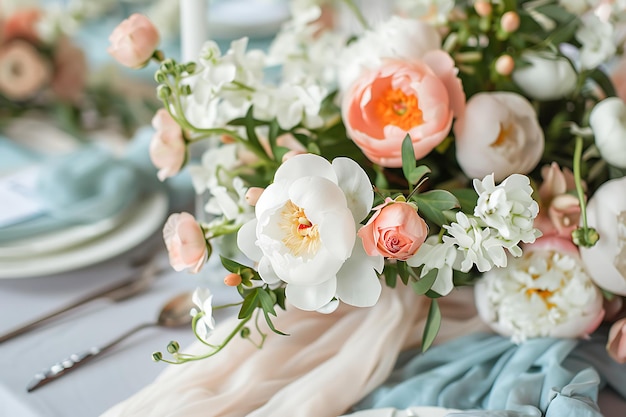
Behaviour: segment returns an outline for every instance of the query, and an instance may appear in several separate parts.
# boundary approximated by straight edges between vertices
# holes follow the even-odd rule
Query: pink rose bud
[[[482,17],[486,17],[492,13],[492,6],[490,2],[489,1],[479,0],[474,3],[474,8],[477,14]]]
[[[513,58],[509,55],[502,55],[496,60],[495,65],[495,69],[497,73],[501,75],[506,76],[510,75],[514,71],[515,65]]]
[[[245,195],[245,199],[247,203],[251,206],[255,206],[264,190],[264,188],[258,187],[250,187],[247,191]]]
[[[235,287],[241,284],[242,280],[242,279],[241,275],[234,273],[229,273],[224,279],[224,283],[228,286]]]
[[[367,254],[371,256],[381,255],[386,258],[395,259],[404,261],[414,255],[425,240],[428,234],[428,227],[425,222],[419,215],[415,206],[405,202],[397,202],[388,197],[384,203],[375,208],[375,212],[366,225],[359,230],[358,235],[362,239],[364,248]]]
[[[163,235],[166,247],[168,251],[170,263],[174,270],[179,271],[187,269],[192,273],[196,273],[200,271],[208,257],[208,252],[207,245],[203,230],[192,215],[183,211],[182,213],[175,213],[169,216],[163,230]]]
[[[163,181],[167,178],[175,175],[179,172],[185,161],[186,155],[186,147],[181,128],[171,116],[166,109],[160,109],[153,118],[152,125],[156,131],[152,138],[149,148],[149,154],[152,162],[159,170],[157,174],[159,180]]]
[[[132,68],[140,68],[146,65],[154,53],[160,40],[159,32],[148,18],[140,14],[135,13],[118,25],[111,34],[109,38],[111,45],[106,51],[122,65]]]
[[[520,24],[520,18],[517,13],[513,11],[505,12],[502,17],[500,22],[502,29],[506,32],[510,33],[514,32],[519,28]]]
[[[615,361],[621,364],[626,363],[626,319],[621,319],[613,324],[609,332],[608,342],[606,347],[609,354]]]

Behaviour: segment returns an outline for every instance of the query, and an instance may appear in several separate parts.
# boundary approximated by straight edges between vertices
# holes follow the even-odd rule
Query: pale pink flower
[[[163,232],[163,236],[168,253],[170,263],[174,270],[179,271],[187,269],[192,273],[198,273],[205,263],[208,257],[208,251],[205,237],[201,227],[193,216],[186,212],[171,214],[164,225]]]
[[[617,95],[626,103],[626,57],[622,57],[618,64],[611,68],[610,73],[610,78],[615,88]]]
[[[513,11],[509,11],[504,13],[500,21],[501,27],[504,31],[510,33],[515,32],[519,28],[520,24],[520,18],[519,14]]]
[[[118,25],[111,34],[109,38],[111,45],[107,50],[120,64],[132,68],[140,68],[146,65],[149,60],[152,56],[160,40],[159,32],[148,18],[140,14],[135,13]]]
[[[415,206],[405,202],[396,202],[388,197],[384,203],[374,208],[375,212],[366,225],[358,231],[358,235],[362,240],[365,251],[370,256],[380,255],[386,258],[395,259],[404,261],[413,256],[424,242],[428,234],[428,227],[425,222],[419,215]]]
[[[51,71],[48,64],[33,46],[25,41],[15,40],[0,49],[0,94],[5,96],[12,100],[21,101],[32,98],[46,86],[50,77]]]
[[[401,144],[408,133],[411,137],[416,159],[424,157],[448,135],[454,116],[464,112],[465,96],[452,59],[448,54],[440,50],[428,51],[421,59],[409,60],[387,59],[380,68],[364,71],[344,96],[342,104],[342,113],[349,137],[357,144],[368,158],[375,163],[387,167],[398,167],[402,166],[401,151]]]
[[[258,187],[250,187],[247,191],[245,195],[245,199],[247,203],[251,206],[255,206],[257,202],[264,190],[264,188]]]
[[[482,92],[474,95],[468,102],[464,113],[457,121],[454,128],[456,143],[456,158],[463,171],[469,178],[483,178],[493,172],[496,181],[501,181],[514,173],[526,174],[533,170],[541,159],[544,148],[544,135],[533,107],[528,100],[518,94],[510,92]]]
[[[160,109],[153,118],[152,125],[156,130],[151,141],[149,149],[150,157],[153,163],[159,170],[157,174],[158,178],[163,181],[167,178],[177,174],[185,162],[186,154],[186,146],[181,127],[175,121],[171,116],[166,109]]]
[[[562,170],[555,161],[551,165],[542,167],[542,173],[543,181],[539,189],[540,210],[534,225],[540,229],[544,236],[555,235],[571,240],[571,234],[578,226],[580,218],[580,206],[578,198],[569,192],[575,189],[574,177],[572,172],[566,168]]]
[[[621,364],[626,363],[626,318],[613,323],[609,332],[608,341],[606,347],[609,354],[615,361]]]
[[[40,41],[39,36],[36,29],[36,25],[42,15],[42,10],[35,8],[24,8],[13,13],[6,19],[1,27],[0,38],[4,43],[14,39],[21,39],[32,43],[36,43]]]
[[[55,73],[51,83],[51,87],[57,98],[66,101],[76,103],[82,98],[87,80],[87,64],[84,52],[70,41],[67,37],[63,37],[58,43],[55,49],[54,54]]]

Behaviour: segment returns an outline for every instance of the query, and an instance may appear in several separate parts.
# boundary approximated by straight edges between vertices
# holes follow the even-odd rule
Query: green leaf
[[[397,275],[397,268],[394,266],[390,265],[386,265],[383,271],[385,278],[386,285],[391,288],[395,288],[396,286],[398,273]]]
[[[268,326],[274,333],[285,336],[289,336],[289,334],[287,334],[276,329],[270,317],[266,311],[264,311],[264,316],[268,325]]]
[[[244,265],[220,255],[221,262],[225,269],[232,273],[234,273],[241,274],[242,270],[248,269],[249,270],[253,270],[249,267]]]
[[[437,300],[433,299],[432,298],[426,323],[423,334],[422,343],[422,353],[429,349],[433,342],[440,328],[441,322],[441,313],[438,304]]]
[[[402,170],[405,177],[410,184],[413,185],[417,184],[424,176],[431,172],[429,168],[423,165],[417,166],[416,168],[416,161],[412,142],[408,133],[402,143]]]
[[[449,210],[460,207],[459,201],[457,199],[451,192],[443,190],[433,190],[425,193],[412,195],[411,199],[417,203],[418,207],[418,211],[430,220],[440,226],[447,223],[446,217],[443,212]]]
[[[594,70],[590,72],[589,77],[600,86],[605,93],[607,97],[612,97],[616,96],[616,92],[614,86],[609,78],[606,73],[596,67]]]
[[[409,268],[406,262],[400,261],[399,260],[396,264],[397,266],[398,274],[405,285],[407,285],[410,277]]]
[[[430,289],[434,283],[437,277],[438,271],[437,269],[431,269],[429,272],[418,280],[411,283],[411,285],[416,294],[423,295],[427,293]]]
[[[256,289],[251,290],[249,294],[245,297],[238,315],[238,319],[244,319],[250,317],[253,313],[259,306],[260,301],[259,296],[259,288],[254,288]]]
[[[276,305],[278,305],[281,309],[285,310],[286,308],[286,303],[285,305],[286,300],[285,289],[283,288],[279,288],[274,290],[274,294],[276,295]]]
[[[535,8],[536,11],[557,22],[562,24],[570,22],[572,20],[577,18],[575,14],[570,13],[560,6],[556,4],[547,4]]]
[[[266,291],[268,290],[260,289],[258,291],[258,296],[260,303],[261,307],[265,313],[270,314],[276,316],[276,313],[274,309],[275,302],[276,300]]]
[[[465,213],[472,214],[476,205],[478,198],[478,194],[472,189],[467,188],[463,189],[455,189],[450,191],[457,199],[460,205],[461,210]]]

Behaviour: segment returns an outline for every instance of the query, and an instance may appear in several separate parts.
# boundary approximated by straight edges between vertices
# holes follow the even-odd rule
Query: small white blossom
[[[196,304],[199,309],[194,308],[189,312],[193,318],[199,314],[203,314],[201,318],[196,323],[195,332],[204,340],[206,341],[211,331],[215,329],[215,321],[212,315],[212,305],[213,295],[209,288],[198,288],[193,292],[192,301]]]
[[[580,60],[581,67],[584,69],[592,69],[607,61],[614,56],[617,50],[614,39],[614,26],[609,22],[605,22],[601,20],[594,14],[587,14],[581,18],[583,24],[576,33],[576,39],[581,43]]]
[[[454,287],[453,282],[453,268],[457,255],[457,250],[451,241],[440,243],[437,236],[430,236],[422,245],[414,256],[407,260],[407,264],[413,267],[417,267],[422,266],[421,277],[423,277],[433,269],[437,269],[437,276],[431,288],[431,289],[439,294],[444,296],[450,293]]]

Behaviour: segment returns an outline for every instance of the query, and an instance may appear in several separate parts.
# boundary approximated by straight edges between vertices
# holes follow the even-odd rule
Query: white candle
[[[205,41],[208,41],[208,19],[207,6],[208,0],[180,0],[180,21],[181,43],[181,54],[182,62],[193,61],[197,60],[198,55]]]

